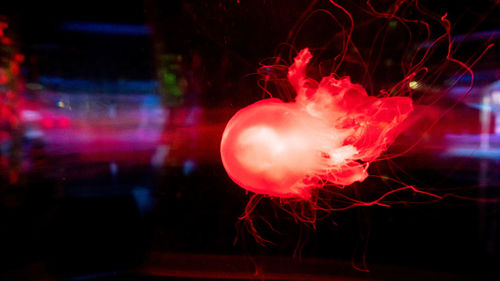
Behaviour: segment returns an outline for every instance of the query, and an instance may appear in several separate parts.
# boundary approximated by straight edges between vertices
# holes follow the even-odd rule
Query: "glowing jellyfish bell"
[[[412,110],[412,100],[407,97],[388,97],[378,98],[369,96],[361,85],[351,83],[349,76],[337,80],[333,76],[325,77],[319,83],[306,76],[305,69],[312,56],[307,48],[299,53],[288,72],[288,79],[298,94],[294,102],[287,103],[275,98],[261,100],[238,111],[229,121],[223,134],[220,148],[223,165],[231,179],[241,187],[254,193],[285,198],[310,198],[312,188],[321,188],[327,183],[341,187],[365,180],[368,176],[367,169],[370,163],[382,154],[394,140],[402,129],[400,125]]]

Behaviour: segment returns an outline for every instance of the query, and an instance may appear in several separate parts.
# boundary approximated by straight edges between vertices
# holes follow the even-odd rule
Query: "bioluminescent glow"
[[[365,180],[368,175],[367,170],[371,162],[377,159],[391,144],[401,130],[400,124],[407,118],[413,108],[411,99],[407,97],[370,97],[361,85],[352,83],[349,77],[336,79],[333,74],[318,82],[306,76],[306,67],[312,57],[308,49],[304,49],[296,56],[294,64],[288,69],[288,79],[296,91],[295,102],[286,103],[276,98],[261,100],[238,111],[228,123],[223,134],[221,144],[221,155],[223,164],[230,178],[241,187],[254,193],[285,198],[309,198],[312,188],[322,188],[326,183],[342,187]]]

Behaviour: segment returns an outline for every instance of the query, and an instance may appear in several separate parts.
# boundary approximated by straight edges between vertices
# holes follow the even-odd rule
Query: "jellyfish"
[[[412,98],[400,96],[387,96],[381,97],[369,96],[363,86],[351,82],[348,76],[337,79],[334,74],[323,78],[318,82],[306,75],[306,68],[312,57],[311,52],[308,48],[301,50],[288,70],[288,79],[297,94],[293,102],[285,102],[276,98],[263,99],[240,110],[228,121],[222,136],[220,152],[223,165],[228,175],[237,185],[253,193],[282,198],[310,198],[313,189],[331,185],[343,188],[367,178],[369,165],[388,149],[403,128],[401,124],[413,110]]]

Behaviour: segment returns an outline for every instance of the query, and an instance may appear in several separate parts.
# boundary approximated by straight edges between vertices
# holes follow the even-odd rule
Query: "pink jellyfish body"
[[[337,80],[333,76],[325,77],[319,82],[306,77],[305,69],[312,56],[307,48],[299,53],[288,72],[288,79],[298,94],[294,102],[287,103],[275,98],[261,100],[240,110],[230,119],[223,133],[220,150],[223,165],[231,179],[241,187],[254,193],[285,198],[310,198],[312,188],[321,188],[328,183],[341,187],[365,180],[368,175],[367,171],[369,164],[382,154],[394,140],[402,129],[400,125],[412,110],[412,100],[407,97],[390,97],[378,98],[369,96],[361,85],[351,83],[349,76]]]

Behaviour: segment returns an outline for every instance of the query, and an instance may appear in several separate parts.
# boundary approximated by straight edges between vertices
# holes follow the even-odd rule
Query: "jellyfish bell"
[[[306,176],[311,176],[326,168],[326,158],[320,152],[329,150],[332,145],[341,146],[340,140],[350,132],[338,130],[339,136],[324,134],[329,131],[329,126],[322,120],[309,115],[293,103],[285,103],[278,99],[266,99],[253,104],[237,112],[229,122],[224,132],[221,144],[221,153],[223,164],[230,177],[239,185],[248,190],[256,193],[282,197],[307,197],[310,187],[305,184]]]
[[[368,176],[367,170],[370,163],[380,156],[396,138],[401,129],[399,125],[403,122],[412,110],[412,100],[406,97],[390,97],[378,98],[369,96],[361,85],[351,83],[349,76],[337,79],[332,76],[325,77],[318,83],[306,76],[305,69],[312,56],[307,48],[299,53],[288,72],[288,78],[297,93],[295,101],[287,103],[275,98],[261,100],[238,111],[229,121],[224,131],[221,142],[221,156],[223,165],[231,179],[241,187],[254,193],[283,198],[309,198],[313,188],[321,188],[327,183],[342,187],[365,180]]]

